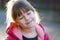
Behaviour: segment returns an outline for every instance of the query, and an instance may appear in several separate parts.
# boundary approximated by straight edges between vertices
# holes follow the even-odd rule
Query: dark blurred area
[[[56,22],[59,22],[60,24],[60,0],[28,0],[40,13],[44,13],[44,15],[42,15],[44,18],[44,20]]]
[[[60,30],[59,32],[60,28],[60,0],[28,0],[36,9],[38,12],[41,18],[41,22],[45,28],[49,35],[51,39],[52,40],[60,40]],[[0,40],[2,40],[4,38],[6,34],[5,35],[6,22],[6,6],[5,8],[6,3],[10,0],[0,0]]]
[[[43,15],[44,19],[44,20],[56,22],[60,23],[60,0],[28,0],[37,10],[37,11],[41,13],[40,15],[42,15],[41,18]],[[10,0],[0,0],[0,9],[1,9],[5,8],[5,4]],[[45,15],[42,14],[43,12],[44,14]],[[45,17],[46,17],[46,18],[45,19]]]

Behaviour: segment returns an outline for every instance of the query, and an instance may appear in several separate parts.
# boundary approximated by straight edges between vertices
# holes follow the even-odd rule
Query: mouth
[[[25,24],[30,24],[32,21],[32,20],[28,22]]]

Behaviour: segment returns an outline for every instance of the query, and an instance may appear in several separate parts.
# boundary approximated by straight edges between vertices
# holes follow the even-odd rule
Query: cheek
[[[32,14],[31,17],[33,20],[36,20],[35,14]]]
[[[20,26],[21,25],[24,25],[25,23],[25,21],[23,19],[19,21]]]

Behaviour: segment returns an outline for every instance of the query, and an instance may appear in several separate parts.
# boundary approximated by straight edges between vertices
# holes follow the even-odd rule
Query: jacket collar
[[[14,27],[12,30],[12,31],[8,29],[9,31],[6,32],[12,34],[9,32],[12,32],[15,36],[21,40],[23,40],[22,37],[21,29],[18,27]],[[44,40],[44,32],[42,28],[41,28],[39,24],[38,23],[35,27],[38,37],[38,40]],[[10,26],[11,26],[11,25],[10,24]]]
[[[38,40],[44,40],[44,32],[42,28],[38,25],[37,24],[35,28],[38,35]],[[18,27],[16,29],[16,26],[13,30],[13,32],[16,36],[17,37],[21,40],[23,40],[22,37],[21,29]]]

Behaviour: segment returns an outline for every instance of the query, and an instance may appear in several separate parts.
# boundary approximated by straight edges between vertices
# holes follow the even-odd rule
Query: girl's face
[[[35,17],[35,13],[31,10],[30,9],[27,13],[24,9],[24,12],[23,10],[19,10],[22,12],[22,15],[18,16],[16,20],[17,23],[23,28],[29,28],[34,27],[36,22]]]

